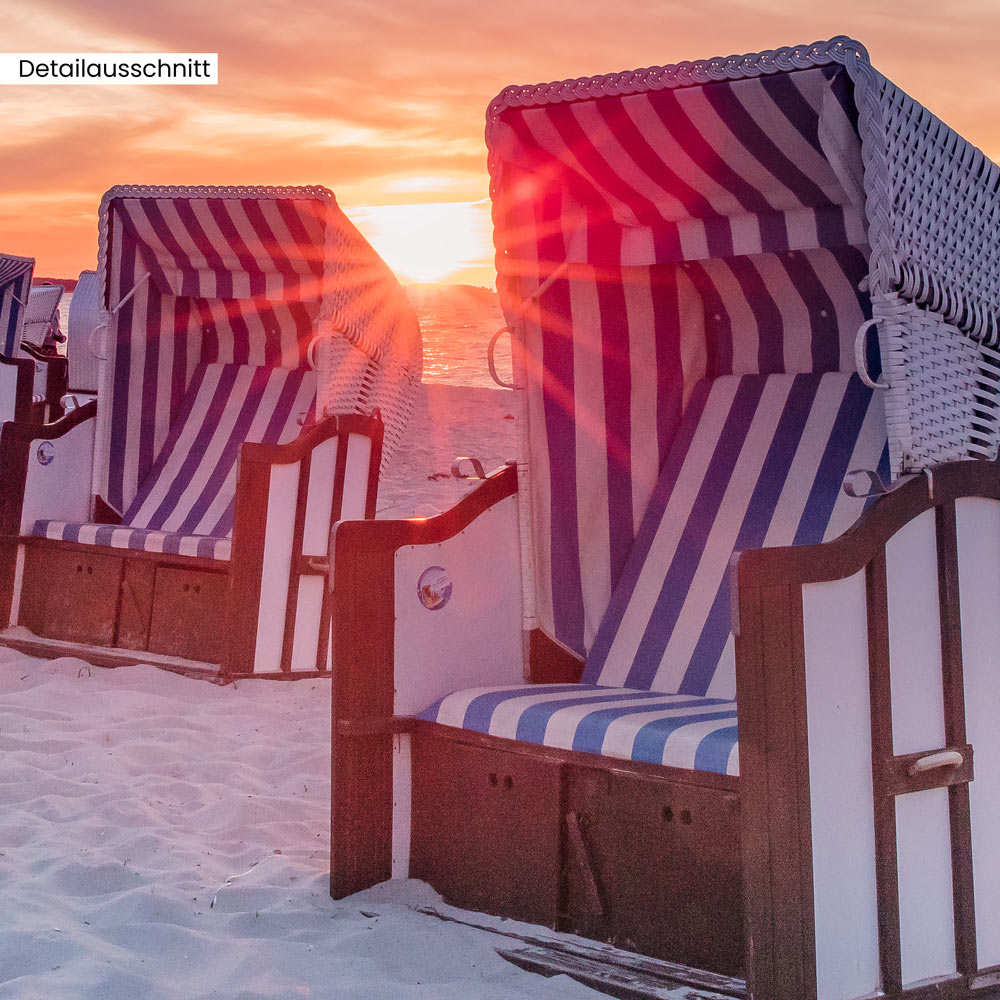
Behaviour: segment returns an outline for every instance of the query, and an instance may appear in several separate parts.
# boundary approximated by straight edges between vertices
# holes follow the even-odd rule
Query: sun
[[[444,281],[469,268],[482,267],[492,259],[488,204],[481,202],[447,202],[373,206],[346,210],[348,214],[376,250],[403,281],[427,283]]]

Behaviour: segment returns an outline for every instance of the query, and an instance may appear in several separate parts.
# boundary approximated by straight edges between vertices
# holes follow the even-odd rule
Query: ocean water
[[[463,285],[454,288],[410,289],[421,327],[424,351],[423,382],[494,388],[499,388],[490,376],[487,359],[488,346],[493,333],[503,326],[504,322],[495,294],[484,289],[467,289]],[[503,336],[498,343],[496,358],[498,374],[506,381],[510,382],[510,353],[507,338]],[[72,293],[65,293],[61,301],[60,315],[63,332],[68,329],[68,314]]]

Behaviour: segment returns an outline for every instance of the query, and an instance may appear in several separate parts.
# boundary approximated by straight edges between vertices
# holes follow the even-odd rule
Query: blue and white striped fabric
[[[852,368],[855,332],[872,313],[865,287],[869,253],[863,216],[860,150],[851,85],[843,68],[829,67],[645,91],[639,77],[620,95],[583,85],[570,87],[536,105],[513,98],[489,125],[497,244],[504,276],[515,284],[512,303],[546,289],[515,325],[523,327],[530,480],[521,499],[530,512],[534,571],[532,612],[544,630],[581,656],[588,655],[691,391],[700,379],[727,375],[838,371]]]
[[[227,561],[231,558],[231,538],[163,532],[120,525],[97,524],[39,520],[35,522],[32,533],[37,536],[54,539],[115,548],[164,553]]]
[[[24,316],[30,292],[34,263],[34,259],[0,254],[0,353],[9,358],[15,357],[18,353],[21,341]]]
[[[537,105],[506,107],[488,132],[491,151],[502,163],[505,190],[512,196],[540,203],[555,187],[566,194],[560,232],[569,236],[566,260],[600,266],[631,266],[866,243],[862,167],[853,96],[846,71],[832,66],[744,79],[591,98],[586,87],[566,88],[566,97]],[[524,239],[514,228],[503,239]],[[518,191],[527,176],[528,190]],[[516,171],[506,185],[509,167]]]
[[[157,459],[123,518],[123,526],[104,526],[48,521],[36,521],[32,533],[45,537],[153,551],[173,552],[228,560],[228,540],[232,534],[239,448],[245,442],[286,443],[299,435],[302,423],[312,416],[316,390],[315,372],[305,369],[280,369],[238,365],[208,364],[195,369],[191,387]]]
[[[734,699],[735,665],[727,568],[734,550],[815,543],[841,535],[863,513],[864,501],[846,496],[841,487],[847,471],[857,468],[888,470],[887,432],[881,397],[863,385],[856,374],[840,373],[727,377],[700,384],[696,389],[586,663],[584,682]]]
[[[126,515],[179,416],[179,408],[190,388],[197,366],[208,363],[294,368],[304,365],[307,346],[315,331],[323,294],[325,232],[332,213],[322,200],[307,196],[292,199],[232,198],[116,198],[109,209],[108,308],[112,312],[109,336],[114,343],[107,397],[111,428],[103,497],[112,508]]]
[[[888,472],[887,436],[881,398],[851,373],[722,377],[696,386],[584,669],[583,684],[471,690],[448,696],[419,717],[451,725],[567,749],[579,749],[624,758],[727,773],[738,771],[735,722],[735,660],[731,628],[728,568],[732,553],[743,549],[818,542],[842,534],[864,510],[864,501],[848,497],[840,487],[847,472],[857,467]]]
[[[604,687],[589,684],[535,685],[468,689],[446,696],[419,715],[423,720],[560,749],[588,752],[623,759],[728,774],[739,774],[735,701]]]

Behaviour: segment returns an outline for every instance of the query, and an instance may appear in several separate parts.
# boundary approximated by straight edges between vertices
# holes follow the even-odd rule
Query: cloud
[[[1000,33],[1000,10],[993,0],[956,0],[944,17],[936,0],[893,0],[877,7],[866,0],[844,0],[833,9],[820,8],[811,0],[658,0],[617,0],[561,0],[543,5],[521,0],[476,5],[456,0],[257,0],[175,0],[168,7],[137,5],[121,0],[39,0],[6,16],[4,47],[9,51],[218,51],[221,83],[218,87],[3,87],[5,138],[0,154],[0,190],[7,198],[50,194],[45,226],[53,260],[91,252],[71,227],[52,226],[67,199],[89,196],[95,211],[101,194],[111,183],[324,183],[334,188],[343,205],[480,199],[487,192],[483,119],[488,102],[506,85],[575,77],[851,33],[867,42],[877,67],[987,150],[999,148],[1000,81],[993,70],[992,40]],[[31,220],[25,215],[17,225],[23,233]],[[439,178],[435,185],[421,185],[419,178]]]

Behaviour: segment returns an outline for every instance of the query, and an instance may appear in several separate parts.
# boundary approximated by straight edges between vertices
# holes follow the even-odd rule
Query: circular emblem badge
[[[51,464],[54,460],[55,454],[54,446],[51,441],[45,440],[39,443],[36,452],[37,461],[44,466]]]
[[[418,580],[417,589],[418,597],[422,605],[429,610],[440,610],[448,603],[452,595],[453,586],[450,577],[444,568],[437,566],[433,566],[424,570]]]

